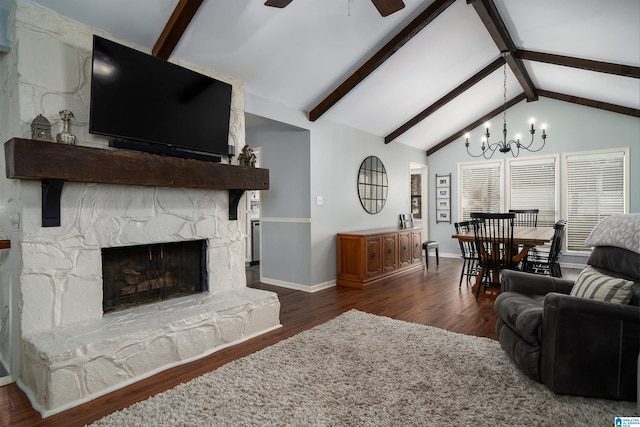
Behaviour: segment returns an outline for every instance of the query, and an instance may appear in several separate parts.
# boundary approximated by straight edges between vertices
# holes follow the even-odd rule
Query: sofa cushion
[[[633,295],[633,288],[634,282],[620,278],[613,277],[602,273],[591,266],[587,266],[579,275],[569,295],[603,301],[626,304],[630,301]]]
[[[539,347],[542,339],[542,333],[541,329],[544,299],[544,295],[537,295],[531,296],[513,292],[502,292],[496,299],[494,307],[495,311],[500,319],[511,329],[524,340],[528,342],[531,346]]]
[[[498,319],[496,326],[497,336],[502,348],[512,360],[521,370],[532,378],[537,381],[541,381],[540,374],[540,358],[541,348],[538,344],[532,345],[525,340],[502,320]]]

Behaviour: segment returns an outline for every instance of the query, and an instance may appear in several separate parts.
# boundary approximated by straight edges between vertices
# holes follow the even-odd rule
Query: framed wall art
[[[451,174],[441,175],[436,174],[436,222],[446,222],[451,223],[451,196],[450,192],[451,184]]]
[[[436,187],[439,188],[450,188],[450,178],[451,174],[447,174],[449,175],[436,175]]]
[[[437,210],[437,222],[451,222],[450,217],[450,210]]]

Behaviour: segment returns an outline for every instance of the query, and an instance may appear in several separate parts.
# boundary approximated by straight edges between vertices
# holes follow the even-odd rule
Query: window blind
[[[471,212],[501,212],[503,204],[502,201],[502,162],[484,162],[482,163],[471,163],[459,164],[459,183],[460,189],[459,193],[460,221],[469,220]]]
[[[558,188],[557,177],[556,157],[548,157],[528,160],[524,159],[513,159],[508,161],[509,209],[539,209],[537,226],[553,226],[556,220],[558,209],[556,205],[558,200],[557,195]]]
[[[566,165],[565,169],[567,186],[567,226],[566,237],[568,250],[583,251],[590,250],[585,245],[585,240],[597,224],[603,219],[609,216],[625,212],[625,151],[611,151],[591,154],[566,154]]]

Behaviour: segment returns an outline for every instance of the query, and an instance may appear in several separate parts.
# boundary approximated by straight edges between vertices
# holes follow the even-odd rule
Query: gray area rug
[[[352,310],[326,323],[224,366],[216,370],[101,419],[93,426],[259,426],[272,425],[289,426],[429,426],[458,425],[470,426],[543,425],[601,426],[614,425],[614,416],[635,416],[635,403],[556,395],[519,372],[494,340],[458,334],[427,326],[400,321]]]

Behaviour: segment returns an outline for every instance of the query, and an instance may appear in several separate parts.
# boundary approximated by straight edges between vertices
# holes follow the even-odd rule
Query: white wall
[[[529,119],[534,116],[538,124],[544,122],[548,124],[546,146],[538,153],[521,152],[520,158],[535,155],[544,155],[610,148],[630,147],[630,191],[631,195],[630,212],[640,212],[640,192],[637,184],[640,180],[640,119],[637,118],[541,97],[538,101],[528,103],[523,101],[508,110],[507,125],[511,139],[517,133],[528,136]],[[476,160],[467,155],[462,137],[426,158],[432,178],[436,174],[452,173],[452,223],[458,221],[458,186],[457,167],[458,163]],[[429,223],[431,238],[440,242],[440,253],[459,255],[458,243],[450,238],[454,231],[453,224],[435,222],[435,215],[431,214]],[[484,126],[471,130],[470,148],[474,154],[480,151],[480,137],[484,130]],[[490,120],[494,143],[501,138],[502,114]],[[567,263],[586,264],[586,258],[564,255],[561,261]],[[562,193],[564,189],[560,186],[560,219],[566,219],[566,213],[562,211],[563,201]],[[492,159],[511,158],[511,154],[504,154],[497,152]],[[435,196],[431,192],[429,202],[430,206],[434,206]]]

